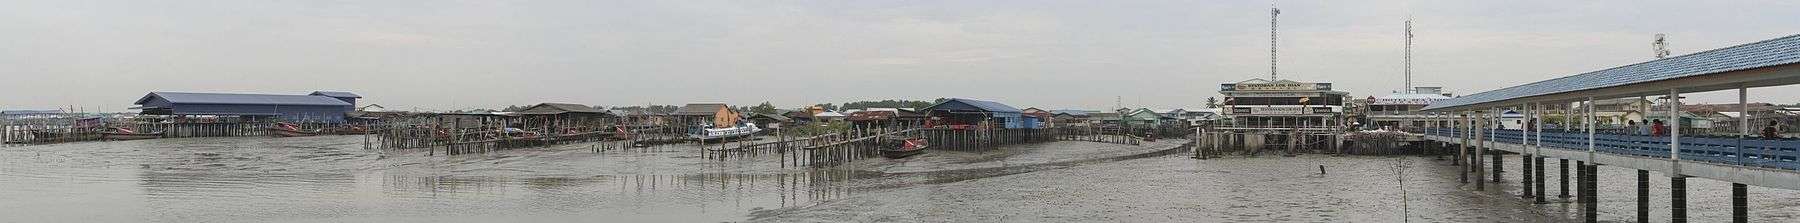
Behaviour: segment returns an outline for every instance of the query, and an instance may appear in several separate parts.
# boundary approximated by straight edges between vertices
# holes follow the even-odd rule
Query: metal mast
[[[1412,40],[1413,36],[1411,26],[1411,21],[1409,18],[1405,23],[1405,34],[1404,75],[1405,77],[1402,92],[1408,94],[1415,93],[1412,84],[1411,65],[1413,41]]]
[[[1272,2],[1271,5],[1271,50],[1270,60],[1271,59],[1270,81],[1274,81],[1279,80],[1277,74],[1277,41],[1278,35],[1276,27],[1277,27],[1277,19],[1280,12],[1279,9],[1274,7]]]
[[[1667,48],[1667,44],[1665,40],[1665,34],[1659,34],[1661,33],[1655,35],[1655,39],[1653,41],[1653,49],[1655,56],[1655,58],[1660,59],[1664,58],[1671,53]]]

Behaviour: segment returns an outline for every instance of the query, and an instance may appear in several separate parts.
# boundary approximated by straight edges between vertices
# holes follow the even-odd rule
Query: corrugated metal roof
[[[988,112],[1005,113],[1019,113],[1023,110],[996,102],[971,99],[955,98],[951,98],[943,103],[948,103],[954,101],[970,105]],[[938,107],[934,105],[930,107]]]
[[[673,115],[698,116],[706,116],[715,115],[719,110],[728,108],[727,104],[715,103],[697,103],[693,104],[688,104],[678,109],[671,113]]]
[[[321,95],[330,97],[351,98],[362,98],[361,96],[353,93],[348,92],[330,91],[315,91],[308,95]]]
[[[586,113],[611,114],[601,110],[584,105],[567,103],[542,103],[523,110],[517,113],[523,114],[546,115],[569,113]]]
[[[1076,116],[1087,116],[1093,113],[1097,113],[1100,111],[1081,110],[1065,109],[1060,110],[1051,110],[1050,112],[1053,114],[1066,114]]]
[[[62,110],[6,110],[4,111],[0,111],[0,115],[31,115],[54,114],[63,114]]]
[[[310,105],[333,106],[352,106],[348,103],[328,96],[300,95],[241,94],[221,93],[196,93],[174,92],[151,92],[134,103],[141,105],[153,97],[160,97],[172,103],[179,104],[242,104],[265,105]]]
[[[1792,64],[1800,62],[1800,35],[1789,36],[1669,58],[1601,70],[1474,94],[1434,103],[1423,109],[1429,110],[1508,100],[1517,98],[1537,96],[1603,88],[1657,81]]]

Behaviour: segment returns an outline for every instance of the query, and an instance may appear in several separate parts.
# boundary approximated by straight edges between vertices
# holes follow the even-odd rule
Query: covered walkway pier
[[[1450,164],[1464,168],[1461,181],[1468,182],[1472,173],[1476,189],[1484,191],[1487,177],[1498,183],[1504,179],[1501,153],[1516,153],[1522,157],[1520,180],[1524,198],[1546,204],[1545,165],[1550,158],[1558,160],[1562,179],[1558,194],[1568,198],[1568,161],[1576,161],[1577,198],[1586,222],[1596,222],[1596,165],[1608,165],[1637,170],[1637,222],[1648,222],[1650,172],[1659,172],[1670,181],[1670,222],[1687,222],[1686,178],[1697,177],[1733,183],[1732,222],[1749,222],[1746,192],[1748,186],[1794,190],[1800,190],[1800,140],[1763,136],[1748,124],[1737,125],[1735,134],[1713,135],[1684,134],[1681,119],[1666,121],[1666,128],[1644,131],[1651,128],[1632,125],[1610,131],[1597,122],[1595,100],[1637,98],[1643,101],[1658,100],[1660,104],[1641,103],[1634,109],[1648,117],[1681,117],[1683,94],[1736,91],[1739,113],[1748,110],[1749,89],[1754,88],[1800,84],[1800,34],[1552,79],[1480,93],[1434,103],[1423,109],[1441,120],[1423,132],[1428,140],[1446,144],[1457,157]],[[1501,119],[1504,111],[1521,112],[1526,118],[1519,120]],[[1741,114],[1739,123],[1748,123],[1751,117]],[[1563,124],[1546,128],[1546,122],[1559,122]]]

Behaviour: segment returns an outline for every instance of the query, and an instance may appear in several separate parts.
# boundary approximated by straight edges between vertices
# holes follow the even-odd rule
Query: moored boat
[[[138,132],[128,128],[114,127],[102,133],[102,138],[108,140],[130,140],[153,139],[164,137],[162,132]]]
[[[284,122],[279,122],[273,127],[269,129],[271,135],[282,137],[297,137],[314,136],[318,135],[322,132],[316,129],[314,130],[303,130],[296,124]]]
[[[886,158],[895,159],[903,158],[923,153],[929,146],[928,140],[921,138],[892,138],[884,140],[885,145],[881,150],[881,155]]]
[[[752,123],[742,123],[735,126],[726,128],[711,128],[708,126],[704,126],[697,128],[689,133],[690,138],[706,141],[715,140],[724,140],[742,138],[752,136],[762,130]]]

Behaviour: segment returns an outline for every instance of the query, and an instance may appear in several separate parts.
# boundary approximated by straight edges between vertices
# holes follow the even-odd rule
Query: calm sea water
[[[715,161],[702,158],[697,147],[685,146],[594,152],[584,144],[458,156],[428,156],[421,152],[364,151],[360,135],[298,138],[196,138],[0,147],[0,222],[471,222],[526,221],[636,222],[647,221],[708,222],[727,221],[802,222],[876,221],[1127,222],[1344,221],[1349,222],[1440,221],[1463,222],[1544,222],[1573,220],[1577,204],[1532,205],[1516,198],[1516,177],[1485,192],[1455,182],[1455,171],[1428,157],[1301,156],[1197,160],[1166,154],[1174,141],[1135,146],[1080,142],[1035,144],[986,153],[935,152],[903,160],[870,159],[835,168],[815,169],[784,167],[772,156]],[[1633,218],[1632,172],[1603,167],[1602,219],[1626,221]],[[1690,179],[1692,215],[1703,221],[1725,220],[1729,213],[1729,188],[1726,183]],[[1794,221],[1800,195],[1792,191],[1752,187],[1753,218],[1767,222]],[[1655,212],[1657,219],[1667,218],[1667,179],[1658,179]],[[1327,166],[1327,174],[1318,174],[1318,165]]]

